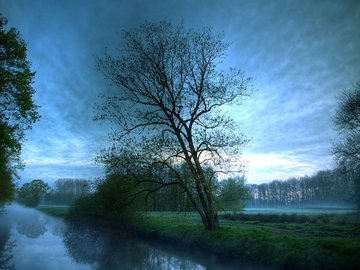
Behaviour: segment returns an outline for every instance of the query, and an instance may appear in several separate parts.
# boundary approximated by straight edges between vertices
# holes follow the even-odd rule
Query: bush
[[[73,202],[69,210],[67,217],[67,220],[85,223],[99,223],[113,225],[131,225],[135,219],[139,217],[139,212],[142,208],[142,197],[138,195],[136,188],[132,188],[133,184],[130,178],[128,178],[121,176],[113,175],[108,177],[105,181],[99,183],[94,194],[83,196]]]
[[[93,222],[102,218],[101,205],[100,199],[98,195],[96,194],[89,194],[91,195],[86,195],[81,197],[77,199],[72,203],[68,212],[66,218],[67,219],[71,221],[75,221],[84,223]]]

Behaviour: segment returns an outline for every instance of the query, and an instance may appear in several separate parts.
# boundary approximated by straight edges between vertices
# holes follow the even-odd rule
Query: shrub
[[[131,225],[135,219],[139,216],[139,210],[142,209],[142,198],[138,193],[137,189],[133,187],[133,183],[130,178],[123,177],[124,176],[113,175],[106,177],[106,180],[98,184],[94,194],[84,196],[74,201],[69,210],[67,217],[68,220],[73,221],[87,223],[105,223],[109,225]]]
[[[102,215],[100,199],[98,195],[96,194],[90,194],[78,198],[72,203],[67,214],[66,218],[71,221],[84,222],[82,223],[93,222],[100,219],[101,219]]]

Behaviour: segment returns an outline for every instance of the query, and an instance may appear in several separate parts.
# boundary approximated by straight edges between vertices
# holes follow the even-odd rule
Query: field
[[[239,260],[247,262],[256,262],[266,265],[275,266],[282,269],[360,269],[360,217],[354,213],[330,214],[317,210],[307,211],[307,215],[301,214],[295,214],[294,209],[289,215],[282,212],[266,211],[267,215],[258,210],[238,215],[225,215],[228,213],[221,213],[220,218],[221,229],[214,231],[208,231],[204,229],[195,213],[183,213],[153,212],[148,214],[139,226],[143,236],[154,239],[177,243],[177,245],[210,253],[227,260]]]

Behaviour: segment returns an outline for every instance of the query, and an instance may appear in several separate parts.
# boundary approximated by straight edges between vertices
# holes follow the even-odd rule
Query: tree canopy
[[[17,197],[19,202],[27,206],[33,207],[37,206],[44,197],[46,193],[50,190],[50,186],[42,180],[36,179],[38,180],[33,180],[29,183],[26,183],[21,186],[18,191]]]
[[[360,166],[360,82],[358,82],[353,89],[343,92],[339,99],[339,103],[334,120],[335,126],[341,137],[340,141],[333,146],[333,151],[338,161],[345,163],[349,166],[356,168]]]
[[[98,67],[117,88],[113,95],[108,95],[106,101],[99,109],[98,120],[110,121],[114,127],[113,140],[114,146],[100,155],[100,161],[104,162],[109,170],[124,170],[128,173],[143,172],[143,177],[139,184],[153,182],[152,192],[170,184],[182,187],[207,228],[213,229],[219,226],[211,183],[217,172],[242,171],[238,162],[231,163],[240,153],[247,141],[232,118],[228,116],[223,108],[225,105],[240,104],[243,98],[249,95],[252,87],[250,78],[247,78],[241,70],[233,68],[226,71],[220,70],[218,65],[224,58],[228,45],[221,35],[214,34],[210,28],[199,31],[187,30],[182,26],[175,26],[167,22],[152,23],[146,22],[138,27],[122,33],[124,44],[118,48],[119,55],[108,55],[98,60]],[[162,167],[175,177],[168,178],[151,177],[153,171]],[[177,169],[184,163],[191,177],[186,177]],[[204,171],[213,166],[213,173],[207,175]],[[236,167],[230,166],[237,163]]]
[[[12,179],[15,174],[16,170],[20,165],[20,159],[21,143],[24,137],[24,131],[31,128],[32,124],[40,118],[37,112],[37,107],[34,103],[32,98],[35,91],[32,86],[33,79],[36,74],[30,70],[30,63],[27,59],[27,52],[26,45],[19,32],[15,28],[5,29],[7,22],[6,18],[0,13],[0,164],[1,185],[0,198],[0,202],[11,199],[14,187]]]
[[[219,198],[221,206],[225,211],[233,211],[234,215],[238,211],[242,211],[245,206],[246,202],[250,197],[249,189],[245,185],[246,180],[244,174],[243,176],[233,177],[225,179],[220,182],[220,191]]]
[[[353,89],[345,90],[339,98],[339,103],[334,120],[335,126],[340,136],[340,140],[333,145],[332,152],[334,155],[340,166],[344,167],[348,174],[349,172],[354,179],[355,176],[355,200],[360,210],[360,82],[357,82]]]

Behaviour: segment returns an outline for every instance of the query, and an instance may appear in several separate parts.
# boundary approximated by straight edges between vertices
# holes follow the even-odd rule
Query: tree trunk
[[[219,228],[219,220],[217,212],[214,206],[213,201],[212,194],[206,194],[206,196],[202,195],[208,199],[205,204],[202,204],[201,206],[203,210],[203,214],[199,216],[203,217],[202,218],[202,221],[205,227],[210,230],[214,230]]]
[[[216,211],[212,210],[213,211],[209,211],[206,216],[207,218],[207,223],[203,225],[205,225],[206,229],[210,230],[214,230],[219,228],[219,222],[218,215]]]

